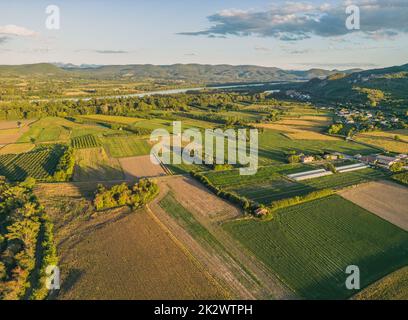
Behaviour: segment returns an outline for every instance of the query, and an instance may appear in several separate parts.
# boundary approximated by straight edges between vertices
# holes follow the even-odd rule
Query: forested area
[[[53,240],[52,225],[45,214],[43,208],[38,202],[32,191],[35,181],[30,179],[15,185],[7,183],[4,178],[0,176],[0,299],[44,299],[49,292],[45,287],[45,270],[48,265],[56,265],[57,261],[56,251]]]
[[[234,93],[190,93],[170,95],[160,95],[140,97],[128,97],[81,100],[61,100],[39,101],[13,101],[0,103],[0,120],[13,120],[39,118],[47,116],[55,116],[64,117],[80,115],[100,114],[113,115],[140,116],[141,112],[147,112],[151,110],[187,111],[192,107],[209,109],[214,111],[229,110],[234,110],[237,103],[250,103],[266,101],[267,95],[263,93]]]

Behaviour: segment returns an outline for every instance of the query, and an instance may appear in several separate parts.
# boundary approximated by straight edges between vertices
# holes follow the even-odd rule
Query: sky
[[[408,0],[313,0],[307,1],[239,0],[148,0],[58,0],[0,0],[0,64],[23,64],[43,62],[58,62],[78,64],[168,64],[183,63],[257,65],[293,69],[325,68],[332,69],[345,69],[358,67],[367,69],[408,63]],[[345,11],[349,5],[356,5],[360,12],[360,28],[356,30],[346,29],[346,20],[352,14]],[[50,4],[59,8],[59,29],[49,29],[45,23],[55,16],[45,11]]]

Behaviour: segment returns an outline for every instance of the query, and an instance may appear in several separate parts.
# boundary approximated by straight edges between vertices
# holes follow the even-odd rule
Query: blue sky
[[[269,1],[253,0],[249,1],[195,0],[150,1],[76,0],[65,1],[50,0],[0,1],[0,64],[15,64],[45,62],[68,62],[76,64],[171,64],[175,63],[246,64],[273,66],[289,69],[305,69],[315,67],[344,69],[354,67],[370,68],[408,63],[408,1],[398,0],[375,0]],[[350,32],[345,27],[347,1],[359,6],[361,13],[361,31]],[[47,30],[45,26],[46,15],[45,8],[52,3],[60,8],[61,30]]]

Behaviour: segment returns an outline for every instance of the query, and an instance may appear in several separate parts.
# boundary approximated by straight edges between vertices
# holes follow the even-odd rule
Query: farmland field
[[[73,179],[75,181],[93,181],[116,180],[120,180],[124,178],[122,169],[118,160],[113,158],[109,158],[103,148],[89,148],[87,149],[81,149],[75,150],[75,165]]]
[[[17,144],[11,144],[5,145],[5,146],[0,148],[0,155],[3,154],[17,154],[27,152],[32,150],[35,146],[34,144],[28,143],[15,143]]]
[[[217,186],[236,193],[249,199],[262,204],[269,205],[271,201],[283,199],[306,194],[313,191],[329,188],[338,189],[368,181],[376,180],[382,178],[386,175],[381,171],[368,168],[362,170],[338,174],[296,182],[288,180],[284,175],[297,172],[307,171],[308,166],[297,164],[288,164],[284,165],[279,165],[263,167],[258,168],[258,172],[254,175],[250,176],[241,176],[238,170],[233,170],[218,172],[209,172],[204,174]]]
[[[138,121],[140,121],[140,118],[129,117],[121,116],[104,115],[98,114],[94,114],[96,115],[91,115],[81,116],[81,118],[86,119],[111,123],[126,124],[132,124]]]
[[[238,239],[244,246],[282,279],[289,286],[302,297],[312,299],[342,299],[350,297],[353,293],[344,286],[347,275],[345,271],[348,265],[358,265],[361,273],[361,284],[363,288],[389,273],[398,269],[408,263],[408,233],[381,219],[367,211],[338,196],[331,196],[281,210],[272,221],[261,221],[253,219],[232,221],[224,223],[224,228]]]
[[[390,274],[379,280],[357,294],[353,299],[358,300],[408,300],[408,265]]]
[[[164,198],[160,200],[159,205],[170,215],[189,233],[202,244],[217,249],[224,250],[223,246],[209,231],[198,222],[194,216],[177,201],[171,193],[168,193]]]
[[[48,117],[39,120],[31,125],[29,130],[22,135],[19,139],[18,142],[57,142],[61,141],[64,142],[69,140],[70,134],[72,129],[75,124],[69,121],[62,118],[54,117]]]
[[[365,133],[361,133],[357,135],[356,140],[369,144],[377,146],[385,150],[398,153],[408,153],[408,130],[396,130],[392,131],[370,132]],[[396,135],[398,138],[398,140],[395,139]]]
[[[142,140],[136,136],[129,135],[125,135],[121,136],[117,135],[118,136],[106,136],[101,138],[102,143],[105,148],[110,156],[117,158],[145,155],[150,154],[150,150],[151,148],[146,140]]]
[[[90,148],[94,148],[100,146],[100,143],[98,139],[95,135],[89,134],[91,135],[85,135],[76,137],[71,139],[71,144],[73,148],[77,149]]]
[[[220,299],[228,297],[228,293],[222,288],[187,254],[181,249],[145,210],[139,211],[115,218],[108,223],[102,223],[98,225],[88,226],[85,233],[81,233],[75,229],[70,230],[75,234],[60,234],[69,237],[69,245],[61,240],[59,250],[63,257],[61,262],[64,271],[61,291],[57,299]]]
[[[15,155],[0,155],[0,174],[6,177],[10,180],[18,181],[23,180],[28,177],[31,177],[40,180],[44,180],[54,174],[57,165],[62,154],[61,149],[57,147],[51,148],[35,149],[32,151]]]
[[[134,157],[120,158],[119,161],[124,173],[127,180],[132,180],[136,178],[147,177],[153,177],[167,175],[160,164],[153,164],[150,158],[150,154],[145,156],[138,156]]]
[[[405,187],[398,184],[387,181],[380,181],[378,182],[372,182],[360,185],[355,188],[342,191],[341,196],[350,201],[374,213],[375,214],[407,231],[408,231],[408,188]]]
[[[260,165],[279,162],[286,162],[286,154],[290,151],[296,151],[297,153],[314,154],[318,154],[325,151],[330,152],[340,152],[352,155],[357,154],[368,154],[377,152],[379,150],[343,140],[334,140],[330,141],[318,140],[296,140],[288,138],[281,132],[265,129],[264,132],[259,134],[259,159]]]

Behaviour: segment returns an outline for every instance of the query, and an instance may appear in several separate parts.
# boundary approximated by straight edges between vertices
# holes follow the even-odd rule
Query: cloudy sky
[[[0,0],[0,64],[17,64],[43,62],[61,62],[79,64],[171,64],[175,63],[246,64],[273,66],[289,69],[304,69],[316,67],[345,69],[354,67],[371,68],[408,63],[408,0],[321,0],[300,1],[260,0],[235,1],[229,0],[136,0],[132,1],[118,0],[47,0]],[[50,30],[46,28],[46,7],[51,4],[58,6],[60,13],[60,30]],[[360,10],[360,30],[347,30],[345,23],[348,16],[345,9],[349,5],[357,5]]]

